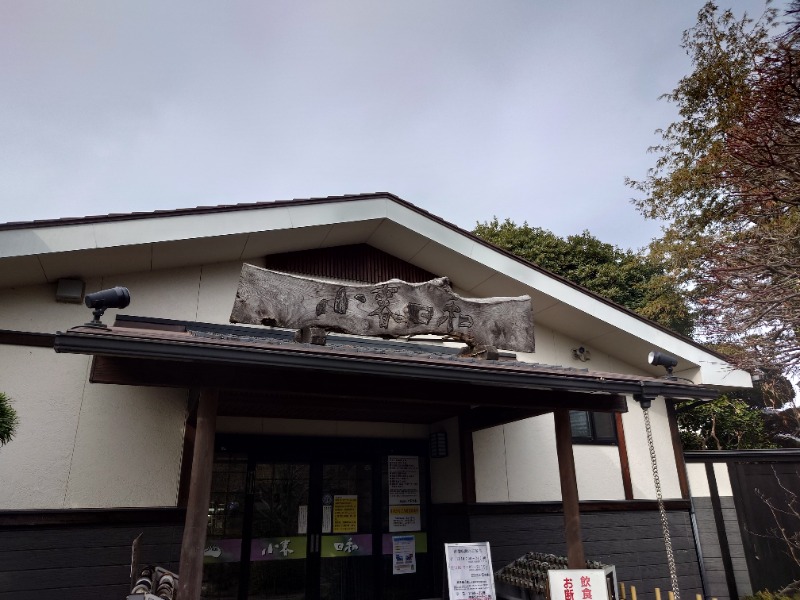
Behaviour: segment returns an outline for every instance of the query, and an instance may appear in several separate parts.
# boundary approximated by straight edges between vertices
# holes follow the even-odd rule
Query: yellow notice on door
[[[333,506],[333,533],[356,533],[358,530],[358,495],[335,495]]]
[[[394,532],[417,531],[421,530],[421,519],[420,506],[389,506],[389,531]]]

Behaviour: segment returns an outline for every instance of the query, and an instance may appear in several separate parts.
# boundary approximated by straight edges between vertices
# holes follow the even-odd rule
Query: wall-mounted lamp
[[[430,434],[430,458],[444,458],[448,456],[448,447],[447,432],[438,432]]]
[[[75,278],[62,278],[57,281],[56,294],[56,302],[80,304],[83,299],[85,284],[81,279]]]
[[[667,372],[667,377],[672,377],[674,367],[677,366],[678,362],[677,358],[667,354],[656,351],[651,351],[648,356],[648,363],[654,366],[663,366]]]
[[[126,308],[130,303],[130,294],[128,288],[118,286],[113,288],[99,291],[86,295],[85,302],[86,306],[93,309],[93,320],[85,326],[105,328],[107,327],[101,322],[100,318],[108,308]]]

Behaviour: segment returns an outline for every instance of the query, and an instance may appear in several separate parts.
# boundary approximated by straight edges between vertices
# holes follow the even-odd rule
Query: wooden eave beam
[[[318,372],[312,370],[259,367],[98,356],[93,361],[90,379],[93,383],[184,388],[213,386],[222,389],[260,392],[268,388],[271,396],[298,394],[300,390],[306,398],[315,396],[328,402],[360,400],[372,402],[432,403],[442,406],[463,407],[473,405],[514,408],[528,410],[530,416],[562,408],[608,412],[627,412],[625,396],[618,394],[595,394],[556,390],[545,390],[479,385],[457,381],[423,381],[410,377],[393,377],[346,373]]]

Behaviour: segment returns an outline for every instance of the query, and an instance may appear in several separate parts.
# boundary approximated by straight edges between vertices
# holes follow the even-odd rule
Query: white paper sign
[[[419,458],[415,456],[388,456],[388,465],[389,505],[420,505]]]
[[[392,536],[393,556],[393,575],[416,573],[416,563],[415,540],[415,536]]]
[[[303,535],[307,534],[308,512],[308,505],[300,505],[298,509],[298,534]]]
[[[548,570],[548,577],[551,600],[608,600],[608,593],[605,574],[602,569],[586,569],[582,570]]]
[[[322,524],[321,528],[323,533],[331,533],[332,529],[332,519],[333,509],[332,505],[323,505],[322,510]]]
[[[447,571],[449,596],[451,600],[496,600],[496,596],[489,544],[489,542],[475,543],[445,544],[445,552]]]

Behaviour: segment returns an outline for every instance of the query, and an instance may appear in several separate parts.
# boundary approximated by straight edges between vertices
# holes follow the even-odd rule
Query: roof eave
[[[359,353],[353,354],[316,350],[312,345],[293,348],[262,346],[256,348],[139,337],[120,337],[100,331],[87,333],[84,328],[56,333],[54,346],[55,352],[156,360],[163,360],[237,366],[250,366],[336,372],[347,371],[354,374],[444,382],[456,380],[460,383],[503,389],[553,390],[592,394],[621,394],[635,396],[642,394],[648,397],[660,396],[677,399],[711,399],[718,396],[717,390],[692,384],[648,378],[636,379],[617,379],[581,373],[524,372],[505,369],[500,366],[470,363],[426,361]]]

